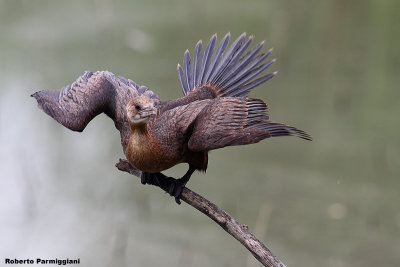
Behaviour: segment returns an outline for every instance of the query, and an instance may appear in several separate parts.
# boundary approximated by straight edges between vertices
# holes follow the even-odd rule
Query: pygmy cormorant
[[[178,99],[166,101],[160,101],[156,94],[144,86],[140,86],[131,80],[116,76],[109,71],[86,72],[73,83],[57,91],[41,91],[32,95],[37,101],[40,108],[59,123],[74,131],[83,131],[85,127],[94,117],[103,112],[113,120],[121,135],[121,141],[125,155],[131,165],[142,171],[142,182],[157,185],[168,183],[169,192],[178,202],[183,188],[195,170],[206,171],[208,161],[208,151],[222,147],[255,143],[269,137],[294,135],[307,140],[312,140],[308,134],[296,128],[269,120],[267,104],[263,100],[246,98],[251,89],[265,82],[277,74],[276,72],[262,74],[275,60],[265,61],[272,51],[271,49],[264,53],[259,53],[265,42],[258,44],[248,51],[247,50],[253,40],[253,35],[248,38],[243,34],[228,47],[230,36],[229,32],[222,40],[214,52],[216,41],[216,35],[212,36],[203,52],[202,41],[198,42],[194,50],[192,61],[188,50],[184,53],[183,67],[178,64],[178,76],[184,96]],[[161,172],[180,163],[189,163],[189,170],[182,178],[176,179],[164,176]]]

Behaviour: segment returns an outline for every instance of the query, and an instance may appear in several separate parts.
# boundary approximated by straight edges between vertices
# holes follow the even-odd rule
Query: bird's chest
[[[134,131],[136,132],[131,133],[128,146],[126,155],[128,160],[133,166],[142,171],[149,172],[153,173],[162,171],[172,167],[180,161],[180,155],[179,151],[171,151],[165,149],[165,144],[162,144],[160,141],[148,134],[143,134],[143,132]]]

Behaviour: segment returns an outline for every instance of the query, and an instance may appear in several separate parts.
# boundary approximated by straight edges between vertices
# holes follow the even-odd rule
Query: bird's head
[[[149,119],[157,114],[157,110],[154,105],[155,105],[154,101],[152,99],[145,96],[138,96],[128,102],[126,109],[128,119],[131,125],[136,126],[142,125],[146,123]]]

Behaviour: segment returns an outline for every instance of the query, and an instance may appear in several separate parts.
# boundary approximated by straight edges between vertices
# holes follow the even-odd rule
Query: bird
[[[95,116],[104,113],[113,120],[116,128],[120,132],[122,148],[127,159],[132,166],[142,172],[140,181],[144,184],[163,185],[167,184],[168,192],[179,205],[182,191],[195,170],[205,172],[207,168],[209,151],[229,146],[253,144],[270,137],[287,136],[296,136],[306,140],[312,140],[311,136],[304,131],[282,123],[271,121],[268,114],[268,106],[263,100],[248,97],[249,92],[254,88],[264,83],[275,76],[277,72],[265,73],[268,67],[275,63],[275,59],[267,60],[273,49],[261,52],[265,42],[258,43],[250,49],[254,36],[247,37],[245,32],[228,46],[231,33],[227,33],[217,45],[217,34],[212,35],[204,50],[201,39],[195,46],[192,58],[188,49],[184,52],[183,65],[177,64],[178,79],[184,96],[173,100],[161,101],[157,95],[147,87],[120,76],[116,76],[108,71],[86,72],[73,83],[59,90],[47,90],[39,91],[31,95],[37,100],[39,108],[58,122],[71,130],[81,132]],[[180,163],[188,163],[188,171],[179,179],[165,176],[162,172]]]

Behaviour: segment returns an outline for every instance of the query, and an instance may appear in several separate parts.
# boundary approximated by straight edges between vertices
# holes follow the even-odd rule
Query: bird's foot
[[[141,179],[141,183],[144,184],[152,184],[151,182],[154,180],[151,173],[143,172],[142,172],[140,177]]]
[[[188,181],[188,179],[181,178],[179,179],[175,179],[171,182],[170,186],[169,191],[168,193],[175,198],[176,203],[180,205],[181,203],[180,198],[181,200],[181,196],[183,189]]]
[[[152,173],[142,172],[141,177],[141,183],[144,184],[148,184],[160,187],[161,188],[165,191],[168,192],[169,184],[174,180],[176,179],[169,177],[168,177],[161,173]]]
[[[173,177],[168,177],[161,173],[152,173],[142,172],[141,177],[141,183],[144,184],[148,184],[153,185],[159,187],[169,194],[174,197],[177,204],[181,204],[180,198],[181,198],[182,191],[188,181],[190,177],[189,175],[186,175],[179,179],[171,178]]]

